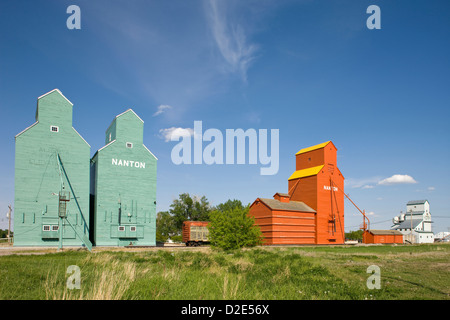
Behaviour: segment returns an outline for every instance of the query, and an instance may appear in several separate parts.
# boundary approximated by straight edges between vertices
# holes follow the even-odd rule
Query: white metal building
[[[400,231],[404,236],[405,241],[408,241],[414,243],[434,243],[434,235],[432,231],[431,222],[432,224],[429,202],[426,200],[415,200],[407,202],[407,209],[405,213],[401,213],[400,215],[393,218],[393,225],[391,229]]]
[[[435,241],[450,241],[450,232],[440,232],[436,234],[435,235]]]

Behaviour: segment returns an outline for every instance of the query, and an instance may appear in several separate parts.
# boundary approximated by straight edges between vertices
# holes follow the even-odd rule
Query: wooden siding
[[[91,161],[91,172],[95,181],[93,189],[93,202],[94,226],[92,238],[96,246],[102,246],[147,245],[152,246],[156,245],[156,178],[157,160],[143,144],[143,123],[133,111],[129,110],[114,119],[106,134],[111,133],[116,139],[110,142],[103,148],[98,151]],[[127,231],[129,227],[136,227],[136,236],[131,233],[121,236],[116,236],[114,231],[123,225]],[[127,142],[132,143],[132,148],[127,147]],[[111,128],[118,130],[111,132]],[[109,136],[105,141],[109,142]]]
[[[315,212],[284,211],[278,210],[273,210],[260,201],[256,200],[251,206],[249,214],[255,218],[255,222],[260,228],[264,238],[263,244],[267,245],[288,244],[315,244]]]
[[[364,243],[371,244],[402,244],[403,242],[403,235],[398,235],[388,234],[384,235],[384,234],[375,235],[367,231],[363,234]]]
[[[67,207],[67,218],[80,234],[88,236],[89,232],[89,169],[90,147],[72,126],[72,105],[58,90],[54,90],[39,98],[36,113],[36,123],[16,136],[15,151],[14,246],[58,246],[59,232],[48,232],[44,230],[43,225],[58,225],[58,194],[61,188],[61,176],[66,189],[72,195]],[[63,246],[81,246],[82,241],[75,237],[75,233],[69,225],[64,225]],[[58,155],[61,159],[67,176],[59,170]],[[58,126],[58,132],[51,132],[50,126]]]
[[[302,202],[317,212],[308,217],[309,221],[305,217],[304,221],[295,220],[287,217],[285,211],[283,219],[279,216],[279,212],[263,206],[256,201],[251,208],[251,212],[255,217],[257,224],[261,226],[265,238],[265,244],[301,244],[305,243],[328,244],[343,244],[345,240],[344,231],[344,178],[337,166],[337,149],[331,141],[311,148],[307,148],[296,154],[296,172],[303,170],[307,171],[317,167],[321,170],[314,170],[314,175],[292,175],[288,182],[289,201]],[[282,199],[276,194],[277,199]]]

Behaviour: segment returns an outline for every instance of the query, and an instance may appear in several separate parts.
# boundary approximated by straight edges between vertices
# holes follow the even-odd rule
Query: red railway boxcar
[[[210,222],[202,221],[184,221],[182,228],[182,241],[188,246],[199,246],[203,244],[209,243],[209,231],[207,227]]]

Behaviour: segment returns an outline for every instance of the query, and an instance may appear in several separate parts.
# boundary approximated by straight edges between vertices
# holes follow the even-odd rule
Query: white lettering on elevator
[[[123,166],[127,167],[144,168],[145,170],[145,162],[134,161],[130,160],[125,160],[114,158],[112,158],[112,165]]]

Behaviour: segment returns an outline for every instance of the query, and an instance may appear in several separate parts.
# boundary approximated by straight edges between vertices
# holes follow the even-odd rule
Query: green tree
[[[356,231],[351,231],[347,233],[345,233],[345,238],[351,240],[355,240],[362,241],[363,230],[358,230]]]
[[[177,234],[177,230],[174,217],[167,211],[161,211],[163,212],[158,212],[156,222],[156,240],[159,242],[165,242],[170,238],[171,238]]]
[[[178,232],[181,232],[182,225],[184,221],[188,220],[195,221],[209,221],[209,216],[211,209],[208,201],[204,195],[200,198],[195,196],[191,197],[188,193],[184,193],[179,195],[179,199],[174,200],[170,207],[169,213],[174,217],[176,227]]]
[[[227,250],[238,249],[244,247],[249,247],[259,245],[262,243],[262,234],[259,227],[255,225],[254,218],[248,215],[249,210],[249,206],[244,207],[234,206],[228,206],[233,203],[228,202],[218,208],[223,208],[223,211],[219,209],[210,213],[210,224],[208,225],[209,233],[209,239],[212,247]]]
[[[215,209],[216,210],[223,212],[237,208],[240,209],[245,209],[245,207],[243,206],[241,201],[239,200],[233,199],[235,200],[229,200],[224,203],[217,205]]]

